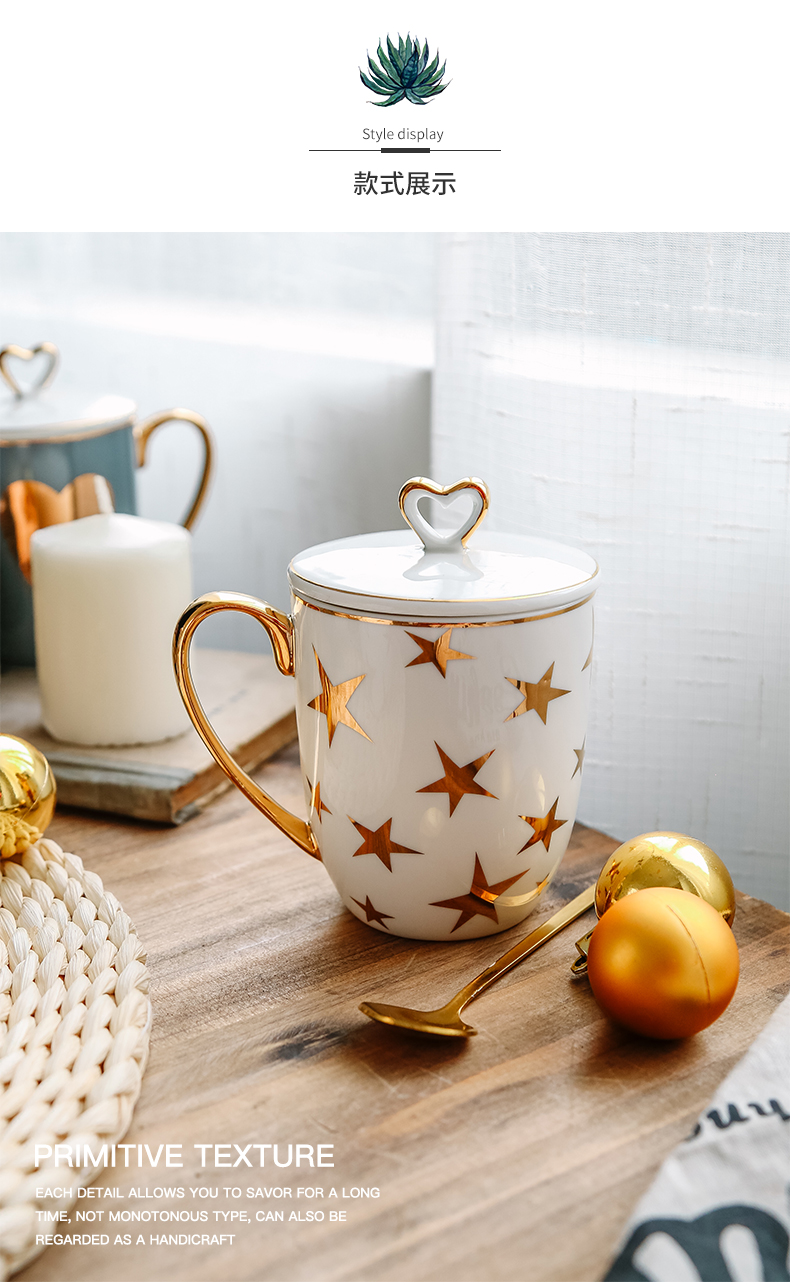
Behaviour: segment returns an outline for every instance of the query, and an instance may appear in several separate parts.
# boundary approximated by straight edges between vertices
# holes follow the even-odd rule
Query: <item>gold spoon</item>
[[[592,907],[595,901],[596,885],[591,885],[523,939],[512,947],[465,986],[444,1006],[436,1010],[423,1011],[389,1004],[366,1001],[360,1004],[360,1010],[369,1017],[383,1024],[432,1035],[463,1037],[475,1035],[478,1031],[461,1020],[460,1013],[467,1004],[544,943]]]

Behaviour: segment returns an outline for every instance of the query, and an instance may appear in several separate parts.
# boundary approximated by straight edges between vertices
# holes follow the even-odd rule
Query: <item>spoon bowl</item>
[[[457,1037],[466,1037],[477,1034],[476,1028],[471,1027],[461,1019],[455,1001],[451,1001],[440,1009],[424,1011],[383,1003],[365,1001],[359,1006],[361,1011],[370,1018],[383,1024],[431,1035]]]

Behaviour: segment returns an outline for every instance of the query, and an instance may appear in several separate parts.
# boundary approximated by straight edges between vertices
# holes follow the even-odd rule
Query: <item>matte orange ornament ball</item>
[[[654,887],[636,891],[613,903],[603,914],[590,939],[587,962],[589,980],[596,999],[608,1016],[637,1033],[661,1039],[676,1039],[696,1034],[714,1022],[724,1011],[735,993],[739,974],[739,954],[732,931],[718,912],[699,896],[674,888]]]

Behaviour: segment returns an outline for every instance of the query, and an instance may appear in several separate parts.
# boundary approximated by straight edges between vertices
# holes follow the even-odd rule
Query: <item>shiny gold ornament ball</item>
[[[11,735],[0,734],[0,857],[9,858],[24,851],[40,838],[52,818],[56,800],[56,786],[54,777],[45,756],[25,740]]]
[[[614,902],[641,889],[653,887],[676,888],[701,897],[716,909],[731,927],[735,913],[735,894],[731,878],[725,864],[712,849],[699,840],[678,832],[662,831],[638,835],[616,849],[605,864],[598,878],[596,890],[596,912],[600,918]]]
[[[606,1013],[623,1026],[638,1033],[660,1039],[676,1039],[696,1034],[714,1022],[726,1009],[736,990],[739,972],[739,956],[734,936],[721,914],[699,896],[676,888],[652,887],[632,893],[610,905],[591,934],[587,958],[588,976],[595,998]]]

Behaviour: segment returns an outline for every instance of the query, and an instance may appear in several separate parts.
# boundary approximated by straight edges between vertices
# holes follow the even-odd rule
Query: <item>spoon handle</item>
[[[458,1013],[468,1002],[564,928],[594,905],[596,884],[593,884],[569,902],[541,925],[516,944],[486,968],[457,994],[451,1004],[457,1005]]]

